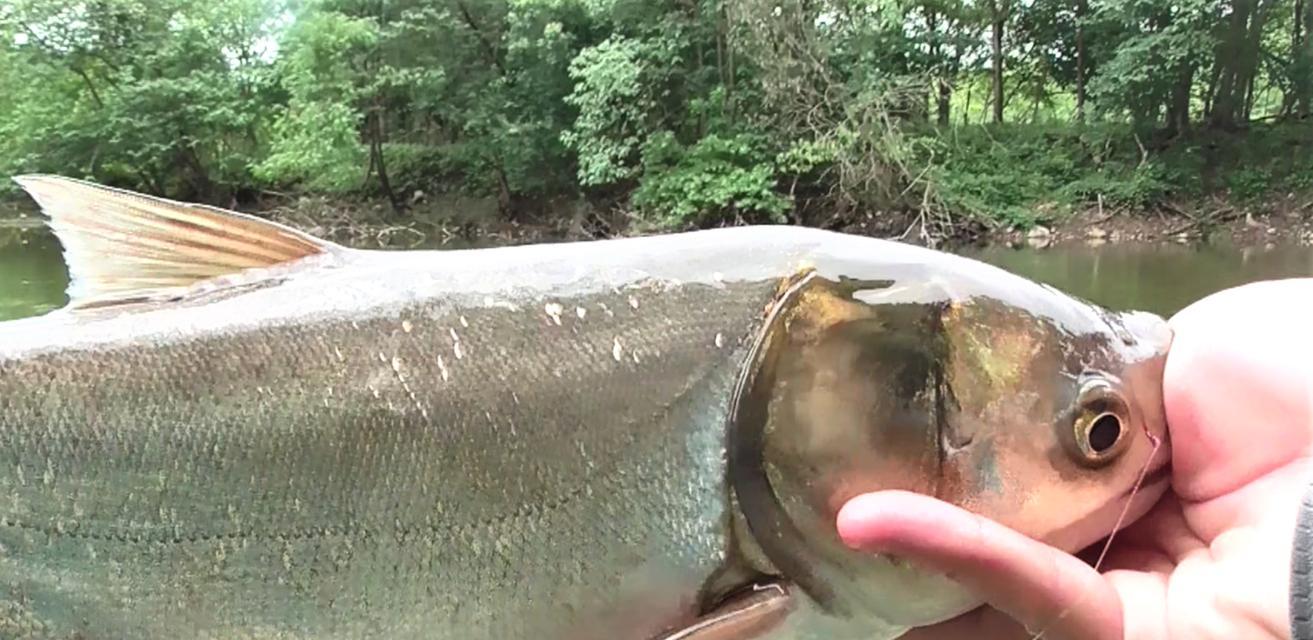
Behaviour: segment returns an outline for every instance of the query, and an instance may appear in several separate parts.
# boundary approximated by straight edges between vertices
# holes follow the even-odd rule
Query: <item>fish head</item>
[[[946,360],[944,405],[936,450],[942,461],[937,471],[925,470],[935,481],[935,495],[1065,551],[1075,552],[1094,543],[1144,514],[1168,487],[1169,442],[1162,396],[1162,374],[1172,335],[1164,319],[1146,312],[1110,312],[1054,292],[1055,299],[1081,309],[1067,318],[1042,315],[989,298],[951,305],[944,317],[943,336],[951,356]]]
[[[1111,311],[991,267],[954,262],[955,268],[872,279],[814,278],[782,312],[768,374],[770,393],[762,456],[773,493],[793,534],[791,551],[776,546],[776,555],[793,554],[792,567],[809,566],[821,580],[879,610],[885,620],[911,625],[931,624],[977,605],[968,593],[943,579],[842,547],[834,520],[845,503],[863,493],[892,489],[919,492],[957,505],[1061,549],[1076,553],[1144,514],[1166,489],[1170,455],[1162,396],[1162,371],[1172,335],[1165,320],[1151,313]]]

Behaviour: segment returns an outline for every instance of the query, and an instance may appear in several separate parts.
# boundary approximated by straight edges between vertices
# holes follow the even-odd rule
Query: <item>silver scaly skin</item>
[[[356,638],[653,640],[693,625],[730,591],[772,580],[791,587],[788,621],[751,638],[888,638],[977,604],[949,582],[880,560],[845,555],[832,536],[833,504],[859,490],[898,485],[937,494],[1070,548],[1107,534],[1138,471],[1151,462],[1139,429],[1162,432],[1153,376],[1166,346],[1160,319],[1109,313],[973,261],[894,243],[797,228],[749,228],[599,242],[444,252],[368,252],[307,240],[301,256],[240,269],[224,267],[244,250],[249,263],[282,251],[219,241],[140,244],[145,266],[96,267],[115,260],[73,210],[106,211],[122,193],[45,178],[32,187],[67,247],[76,288],[68,310],[0,325],[0,638]],[[1068,370],[1092,366],[1126,388],[1124,443],[1110,463],[1071,465],[1061,435],[1079,381]],[[923,359],[954,387],[956,410],[925,409],[937,427],[914,443],[890,430],[890,406],[918,406],[927,386],[881,346],[874,370],[852,365],[850,355],[909,336],[944,348]],[[158,237],[181,236],[229,214],[200,212]],[[179,270],[199,243],[227,256]],[[846,276],[865,282],[861,304],[835,285]],[[888,329],[881,337],[850,329],[874,322]],[[843,381],[870,378],[873,387],[846,391]],[[1006,350],[980,349],[984,329]],[[816,281],[784,295],[807,272]],[[944,441],[965,451],[945,457]]]

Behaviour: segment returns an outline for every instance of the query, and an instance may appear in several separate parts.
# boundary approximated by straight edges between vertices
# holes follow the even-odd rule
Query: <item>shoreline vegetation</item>
[[[1007,245],[1015,248],[1056,249],[1076,245],[1095,247],[1110,244],[1165,244],[1194,245],[1219,242],[1242,248],[1270,248],[1293,245],[1313,247],[1313,194],[1290,194],[1282,201],[1248,201],[1237,206],[1219,197],[1185,206],[1164,202],[1152,211],[1098,210],[1097,206],[1059,218],[1040,218],[1034,225],[970,229],[926,243],[914,234],[916,221],[909,215],[897,220],[903,227],[869,215],[858,216],[851,223],[829,226],[833,230],[949,249],[971,246]],[[416,203],[413,215],[403,220],[388,220],[386,201],[305,195],[287,197],[286,203],[236,208],[348,246],[379,249],[460,248],[547,242],[567,242],[682,230],[649,226],[615,211],[605,221],[583,201],[559,204],[560,215],[508,222],[486,214],[497,206],[493,201],[464,198],[444,201],[439,205]],[[39,212],[26,202],[0,207],[0,233],[20,234],[45,228]]]
[[[50,172],[148,193],[253,212],[351,245],[388,247],[498,244],[607,237],[738,224],[802,224],[940,247],[986,242],[1041,247],[1072,243],[1197,242],[1220,238],[1244,245],[1313,244],[1313,0],[532,0],[97,0],[14,0],[0,7],[0,175]],[[0,209],[31,213],[14,184],[0,179]]]

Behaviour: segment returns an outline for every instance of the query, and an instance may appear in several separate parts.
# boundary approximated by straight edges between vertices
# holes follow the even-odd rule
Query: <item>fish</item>
[[[981,600],[950,579],[892,557],[849,550],[837,536],[835,515],[848,498],[881,488],[915,491],[961,506],[1067,551],[1086,549],[1143,513],[1166,488],[1169,449],[1161,399],[1161,370],[1173,336],[1164,319],[1147,312],[1110,310],[974,259],[899,242],[785,225],[747,226],[624,238],[469,249],[397,251],[351,248],[248,214],[49,175],[16,177],[62,245],[70,279],[66,306],[42,315],[0,323],[0,636],[8,638],[367,638],[452,640],[716,640],[889,639],[977,608]]]

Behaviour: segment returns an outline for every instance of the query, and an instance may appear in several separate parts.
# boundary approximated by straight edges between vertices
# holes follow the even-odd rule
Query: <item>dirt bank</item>
[[[504,220],[497,214],[495,202],[472,199],[426,203],[412,208],[404,218],[393,217],[383,202],[304,196],[298,199],[269,202],[244,210],[347,245],[370,248],[467,247],[592,239],[658,232],[619,212],[599,212],[579,203],[560,203],[549,208],[550,215],[528,216],[520,220]],[[1220,200],[1160,205],[1148,210],[1106,210],[1096,207],[1027,229],[990,227],[982,224],[962,224],[934,244],[944,247],[999,244],[1045,248],[1077,244],[1176,243],[1224,242],[1240,247],[1263,247],[1281,245],[1313,246],[1313,194],[1291,195],[1276,201],[1236,204]],[[833,225],[835,230],[927,245],[914,216],[859,215]],[[0,227],[32,227],[42,224],[34,207],[19,205],[0,208]]]
[[[1224,242],[1241,247],[1261,247],[1281,245],[1313,246],[1313,198],[1304,199],[1291,196],[1278,202],[1235,204],[1219,201],[1181,205],[1168,204],[1149,211],[1102,211],[1091,209],[1056,223],[1027,230],[1001,229],[986,234],[985,241],[1020,246],[1048,247],[1082,243],[1092,245],[1111,243],[1177,243]]]

